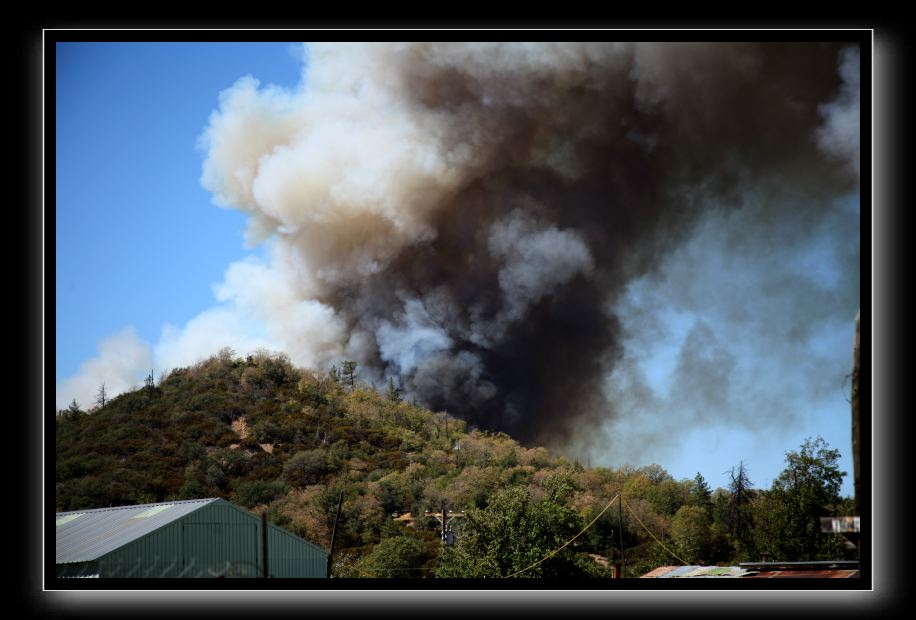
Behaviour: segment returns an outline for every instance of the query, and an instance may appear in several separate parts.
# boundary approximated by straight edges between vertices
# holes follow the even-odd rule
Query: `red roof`
[[[860,576],[859,570],[837,569],[825,569],[823,570],[787,570],[765,571],[746,575],[746,578],[856,578]]]

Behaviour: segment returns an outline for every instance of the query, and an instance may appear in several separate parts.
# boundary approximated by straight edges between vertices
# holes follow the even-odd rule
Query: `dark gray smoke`
[[[791,235],[814,229],[839,197],[856,189],[858,178],[858,108],[858,53],[837,44],[562,43],[392,44],[315,44],[300,91],[262,89],[249,77],[225,92],[203,139],[207,153],[202,181],[220,203],[252,214],[251,240],[276,237],[271,268],[229,277],[227,294],[252,304],[297,363],[325,367],[347,356],[362,363],[362,377],[381,385],[390,376],[422,404],[457,415],[480,427],[505,431],[522,441],[563,448],[616,413],[603,388],[623,356],[620,320],[613,311],[629,283],[652,272],[693,233],[695,224],[711,212],[737,212],[752,222],[788,221]],[[731,361],[727,349],[702,353],[716,326],[703,325],[690,334],[692,354],[683,353],[676,380],[694,387],[711,375],[726,381]],[[717,392],[695,387],[701,397],[715,405]]]

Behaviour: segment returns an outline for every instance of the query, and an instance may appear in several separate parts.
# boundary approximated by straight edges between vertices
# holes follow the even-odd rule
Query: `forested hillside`
[[[333,575],[349,577],[492,577],[513,575],[557,549],[595,520],[571,545],[518,576],[531,577],[610,577],[606,559],[619,560],[621,541],[625,556],[625,576],[638,576],[657,566],[684,562],[709,564],[759,560],[765,552],[771,560],[830,559],[857,557],[835,536],[817,532],[816,516],[850,514],[853,500],[839,497],[841,474],[836,467],[838,453],[818,438],[787,454],[785,473],[767,490],[755,489],[741,462],[734,466],[730,488],[711,490],[702,476],[678,481],[660,467],[587,468],[540,447],[524,447],[505,434],[468,429],[463,421],[404,402],[393,383],[383,394],[359,382],[359,369],[350,361],[326,375],[294,368],[285,356],[263,352],[243,359],[228,349],[192,367],[176,369],[140,388],[108,400],[101,389],[98,402],[86,412],[75,402],[56,418],[56,503],[58,511],[219,496],[256,511],[266,511],[271,521],[328,549],[340,494],[344,498],[335,546]],[[455,522],[456,544],[447,548],[440,543],[437,521],[424,514],[444,508],[467,513]],[[625,502],[605,510],[619,493]]]

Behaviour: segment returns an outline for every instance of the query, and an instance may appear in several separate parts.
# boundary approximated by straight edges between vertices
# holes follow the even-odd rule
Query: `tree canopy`
[[[84,412],[75,401],[56,417],[56,504],[59,511],[218,496],[269,515],[273,522],[328,549],[340,493],[344,497],[335,546],[335,576],[507,576],[527,568],[519,577],[608,576],[606,562],[616,560],[621,538],[626,554],[625,576],[636,577],[663,563],[676,561],[665,548],[692,562],[717,563],[770,559],[843,558],[854,552],[839,547],[837,536],[818,535],[816,517],[849,513],[851,501],[839,497],[838,453],[819,438],[786,455],[787,467],[769,490],[754,489],[742,462],[732,470],[728,487],[711,490],[703,475],[678,481],[658,465],[588,468],[539,446],[523,446],[504,433],[469,428],[465,421],[406,402],[389,385],[371,386],[359,381],[348,363],[346,375],[296,369],[285,356],[263,352],[239,358],[228,350],[196,365],[163,373],[159,382],[106,399],[105,405]],[[439,511],[444,505],[466,513],[453,546],[441,544],[436,520],[424,517],[426,510]],[[620,492],[634,513],[609,511],[566,546]]]
[[[835,559],[840,552],[838,538],[820,533],[820,517],[836,514],[842,499],[839,492],[844,474],[838,467],[839,451],[831,448],[822,437],[806,439],[798,451],[791,451],[786,454],[786,466],[759,503],[758,511],[762,519],[757,534],[759,547],[775,560],[793,561],[827,559]]]

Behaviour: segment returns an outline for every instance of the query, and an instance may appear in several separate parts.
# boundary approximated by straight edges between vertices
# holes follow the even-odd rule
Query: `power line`
[[[690,564],[685,561],[675,554],[669,549],[649,530],[632,509],[627,502],[623,501],[623,503],[637,521],[656,542],[666,551],[675,558],[679,560],[683,565],[687,566]]]
[[[345,568],[349,568],[370,578],[377,578],[377,577],[366,572],[358,567],[354,565],[343,562],[339,562],[337,563]]]
[[[377,578],[379,577],[366,571],[379,572],[385,571],[388,572],[413,571],[417,570],[424,571],[430,571],[434,569],[430,567],[419,567],[397,568],[361,568],[353,564],[342,562],[338,562],[339,565],[357,572],[369,578]]]
[[[628,503],[620,497],[619,492],[602,510],[599,514],[590,521],[582,530],[559,547],[539,560],[522,569],[503,578],[511,578],[521,574],[548,560],[574,541],[584,533],[612,506],[614,502],[620,499],[621,505],[625,506],[630,513],[648,534],[668,553],[686,566],[690,565],[668,548],[643,522]],[[398,568],[370,568],[364,570],[354,565],[342,563],[345,567],[350,568],[370,578],[378,578],[365,571],[385,571],[389,572],[419,570],[433,570],[432,568],[422,567]]]
[[[369,568],[363,569],[369,571],[389,571],[387,572],[396,571],[401,571],[424,570],[428,571],[433,569],[429,567],[412,567],[408,568]]]
[[[560,551],[571,543],[577,538],[591,527],[611,506],[620,496],[619,492],[596,517],[589,523],[577,534],[561,546],[541,559],[527,567],[510,575],[505,576],[505,578],[509,578],[514,577],[536,566],[545,561]]]

